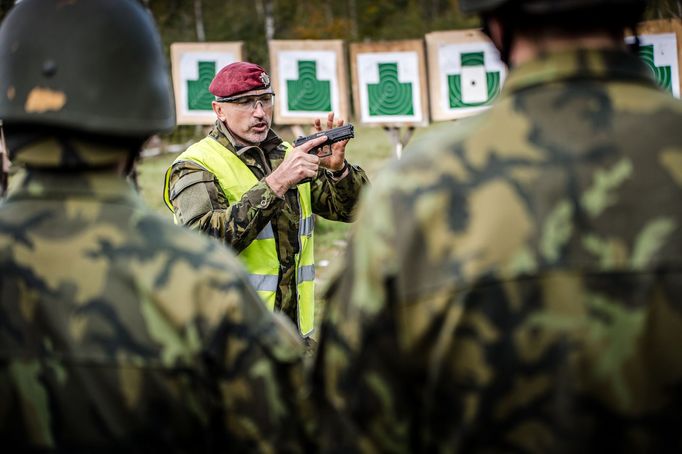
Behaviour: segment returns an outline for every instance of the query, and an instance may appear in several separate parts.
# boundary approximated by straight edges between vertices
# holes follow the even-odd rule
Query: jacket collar
[[[625,51],[619,50],[596,50],[578,49],[545,54],[536,59],[523,64],[512,70],[504,85],[502,96],[505,97],[521,90],[546,83],[580,79],[627,80],[648,85],[657,86],[648,68],[639,58]]]

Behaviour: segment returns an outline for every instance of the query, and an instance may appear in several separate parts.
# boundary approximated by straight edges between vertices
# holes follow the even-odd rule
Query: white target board
[[[243,42],[217,42],[215,43],[171,43],[172,74],[176,107],[177,124],[190,124],[209,125],[215,121],[215,115],[211,106],[214,97],[208,90],[210,83],[218,71],[228,64],[242,60]]]
[[[300,124],[311,123],[314,119],[326,117],[329,112],[334,112],[337,117],[349,120],[349,108],[347,79],[345,73],[346,63],[342,40],[271,40],[269,44],[272,80],[275,93],[275,122],[279,124]]]
[[[499,94],[507,73],[506,65],[500,60],[499,53],[485,35],[478,30],[465,30],[428,33],[426,37],[430,83],[429,91],[432,119],[436,121],[456,119],[476,114],[490,107]]]
[[[678,20],[657,20],[640,23],[638,27],[640,45],[639,56],[650,70],[652,75],[661,88],[680,99],[682,83],[680,79],[680,62],[682,58],[682,46],[680,42],[682,38],[682,21]],[[630,44],[634,42],[633,36],[627,36],[625,42]]]
[[[428,101],[426,95],[426,78],[423,42],[418,40],[376,43],[356,43],[351,45],[351,56],[356,117],[361,123],[386,126],[423,126],[428,124]]]

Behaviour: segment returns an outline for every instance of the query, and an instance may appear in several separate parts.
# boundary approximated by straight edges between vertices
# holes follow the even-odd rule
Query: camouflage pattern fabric
[[[5,453],[28,449],[59,450],[63,452],[221,452],[230,449],[246,452],[305,451],[302,429],[302,346],[293,326],[283,317],[272,314],[263,306],[233,254],[209,239],[175,226],[146,210],[126,181],[104,171],[62,172],[53,169],[29,170],[0,207],[0,435]],[[35,151],[27,148],[25,157]]]
[[[682,452],[682,170],[682,103],[659,90],[638,58],[619,51],[574,51],[544,56],[512,71],[497,105],[480,116],[445,127],[415,143],[402,162],[396,163],[378,179],[362,206],[343,272],[331,285],[313,377],[313,398],[319,405],[323,451],[434,452]]]
[[[280,276],[276,298],[275,309],[282,311],[295,323],[298,319],[296,299],[296,266],[294,258],[299,249],[300,208],[296,190],[292,189],[286,193],[284,199],[278,198],[263,179],[281,164],[285,155],[285,144],[272,130],[260,147],[247,147],[236,151],[227,128],[218,120],[216,124],[209,134],[229,151],[236,153],[260,181],[235,204],[229,204],[215,176],[199,165],[189,161],[181,161],[173,165],[170,181],[171,200],[176,215],[183,224],[224,241],[239,253],[249,245],[268,222],[272,221],[280,262]],[[350,165],[349,175],[335,182],[327,171],[321,169],[312,183],[311,191],[312,207],[314,213],[330,220],[350,222],[362,187],[369,181],[365,173],[359,166]],[[175,191],[175,187],[188,186],[181,191]],[[195,182],[190,185],[186,181]]]

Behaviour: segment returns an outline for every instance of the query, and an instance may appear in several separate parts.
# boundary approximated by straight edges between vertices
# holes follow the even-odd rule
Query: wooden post
[[[409,142],[415,130],[415,126],[407,126],[401,136],[401,128],[396,126],[390,127],[388,126],[383,128],[388,134],[391,142],[395,151],[397,159],[401,159],[403,149]]]

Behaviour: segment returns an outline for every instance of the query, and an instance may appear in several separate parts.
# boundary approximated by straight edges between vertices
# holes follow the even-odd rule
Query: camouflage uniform
[[[446,127],[416,143],[405,159],[383,174],[362,206],[344,271],[331,287],[314,374],[314,397],[320,405],[324,449],[393,452],[630,452],[681,452],[682,436],[682,240],[682,104],[656,87],[645,65],[623,51],[582,51],[547,54],[512,71],[498,103],[483,115]]]
[[[144,208],[132,188],[116,175],[103,170],[68,171],[52,167],[30,168],[0,208],[0,435],[4,449],[60,449],[67,452],[136,451],[197,452],[233,450],[271,452],[303,450],[298,402],[302,382],[300,340],[288,321],[274,317],[259,300],[233,254],[200,235],[176,227]],[[17,157],[43,166],[64,161],[79,162],[120,151],[76,141],[61,149],[54,140],[24,149]]]
[[[234,140],[222,122],[217,121],[209,135],[231,152],[236,153],[260,181],[250,190],[245,193],[240,202],[230,206],[215,176],[196,163],[189,161],[179,161],[173,165],[170,178],[170,196],[176,216],[180,222],[224,241],[240,253],[249,245],[268,222],[272,221],[280,264],[280,276],[274,309],[284,311],[295,323],[297,319],[295,264],[294,259],[299,247],[300,208],[295,190],[288,190],[284,199],[278,198],[263,179],[281,164],[285,155],[284,143],[271,129],[266,140],[258,147],[245,147],[235,152]],[[347,176],[336,182],[326,171],[321,169],[311,188],[312,209],[314,213],[330,220],[350,222],[361,188],[368,180],[364,171],[357,166],[351,165]]]

